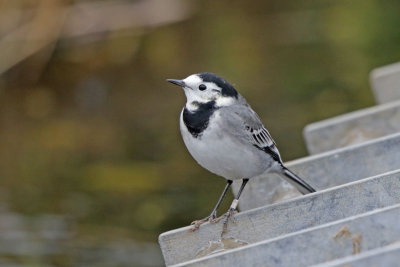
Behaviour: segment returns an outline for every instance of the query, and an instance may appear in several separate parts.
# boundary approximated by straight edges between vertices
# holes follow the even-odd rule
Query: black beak
[[[174,84],[179,86],[184,87],[186,86],[185,82],[183,80],[171,79],[167,79],[167,81]]]

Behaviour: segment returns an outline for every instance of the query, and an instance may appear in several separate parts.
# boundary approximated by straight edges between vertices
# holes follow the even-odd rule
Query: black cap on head
[[[237,98],[238,96],[238,94],[234,87],[230,84],[224,79],[215,74],[207,72],[202,72],[204,73],[199,73],[198,76],[205,82],[210,82],[214,83],[222,89],[221,94],[224,96],[233,97]]]

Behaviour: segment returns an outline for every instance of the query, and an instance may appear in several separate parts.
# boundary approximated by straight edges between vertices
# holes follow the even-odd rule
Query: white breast
[[[207,128],[196,138],[191,135],[183,121],[182,112],[180,118],[180,129],[185,144],[190,153],[199,164],[211,172],[230,180],[246,178],[251,178],[260,175],[270,168],[271,162],[264,152],[260,151],[250,144],[244,143],[243,140],[237,140],[234,134],[228,133],[221,129],[221,119],[220,114],[217,110],[211,117]]]

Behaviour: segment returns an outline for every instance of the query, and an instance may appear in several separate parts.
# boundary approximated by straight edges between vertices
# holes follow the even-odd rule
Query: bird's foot
[[[231,221],[232,223],[236,223],[235,222],[234,214],[237,213],[236,209],[230,208],[226,213],[219,217],[214,219],[213,222],[217,223],[222,220],[223,220],[223,230],[221,236],[225,233],[227,232],[227,230],[228,222]]]
[[[228,222],[231,221],[233,222],[231,223],[235,223],[236,222],[234,216],[235,212],[236,213],[238,212],[234,209],[230,208],[226,214],[226,216],[224,220],[223,221],[223,230],[221,235],[225,234],[227,231]]]
[[[194,226],[189,230],[192,232],[193,232],[199,229],[200,226],[205,223],[208,222],[214,223],[215,221],[216,216],[216,212],[213,212],[208,216],[202,219],[193,221],[193,222],[190,224]]]

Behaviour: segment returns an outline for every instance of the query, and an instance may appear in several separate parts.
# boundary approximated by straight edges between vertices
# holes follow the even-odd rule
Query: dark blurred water
[[[0,266],[159,266],[163,265],[163,261],[158,246],[154,243],[136,241],[119,233],[112,235],[112,232],[93,235],[78,232],[75,226],[75,222],[62,216],[58,215],[43,214],[39,216],[32,217],[9,211],[7,208],[1,206],[0,217],[0,260]]]

